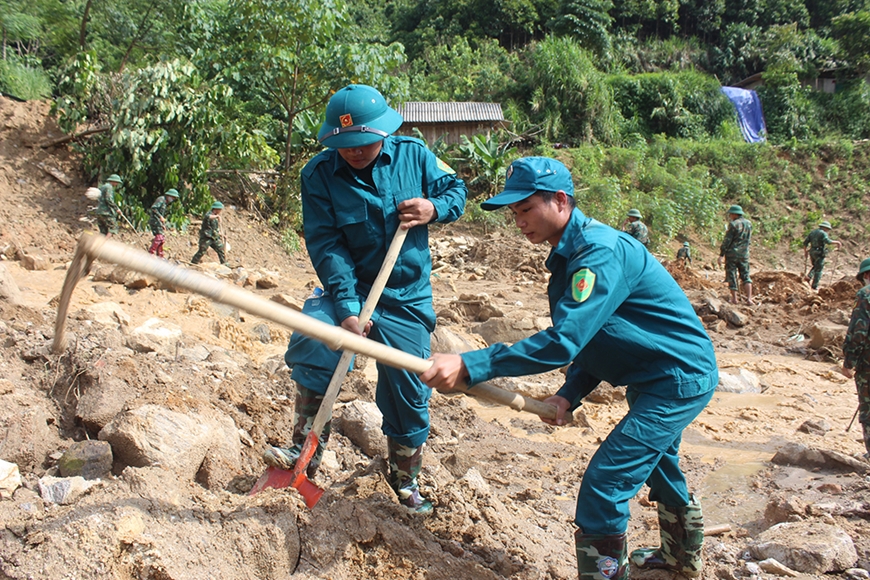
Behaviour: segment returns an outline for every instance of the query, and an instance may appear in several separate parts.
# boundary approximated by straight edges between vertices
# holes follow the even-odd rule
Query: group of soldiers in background
[[[227,264],[225,253],[226,242],[221,225],[221,213],[224,207],[221,202],[215,201],[204,216],[200,228],[198,250],[191,260],[191,264],[198,264],[209,248],[215,249],[221,264]],[[114,191],[124,182],[118,174],[111,174],[99,189],[100,194],[97,200],[98,204],[95,213],[100,234],[110,236],[118,232],[118,217],[126,219],[115,201]],[[153,236],[148,252],[161,258],[165,258],[164,250],[167,207],[179,199],[179,192],[173,188],[156,198],[149,210],[149,227]]]

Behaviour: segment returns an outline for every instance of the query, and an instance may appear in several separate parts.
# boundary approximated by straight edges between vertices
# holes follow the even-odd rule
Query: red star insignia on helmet
[[[344,115],[340,116],[340,122],[342,127],[348,127],[353,125],[353,122],[352,117],[349,113]]]

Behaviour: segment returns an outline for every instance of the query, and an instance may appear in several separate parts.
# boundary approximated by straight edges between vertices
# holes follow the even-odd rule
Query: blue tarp
[[[766,140],[766,127],[760,100],[755,91],[734,87],[721,87],[721,91],[730,99],[736,110],[740,129],[745,140],[752,143],[762,142]]]

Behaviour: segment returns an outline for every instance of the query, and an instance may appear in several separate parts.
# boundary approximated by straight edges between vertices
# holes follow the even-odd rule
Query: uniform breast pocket
[[[424,197],[420,185],[410,186],[394,190],[394,200],[396,208],[398,208],[399,204],[410,199],[419,198]]]
[[[363,205],[350,208],[338,208],[336,219],[337,224],[344,234],[348,248],[352,250],[355,248],[368,248],[377,244],[377,236],[375,236],[371,221],[368,219],[367,208]]]

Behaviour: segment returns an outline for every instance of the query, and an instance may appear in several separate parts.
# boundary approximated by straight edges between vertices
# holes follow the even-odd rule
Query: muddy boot
[[[661,503],[658,504],[661,546],[657,548],[643,548],[631,552],[631,561],[634,566],[643,569],[665,569],[693,578],[700,576],[702,567],[702,550],[704,538],[704,527],[702,513],[700,504],[694,495],[690,495],[690,504],[684,507],[667,506]]]
[[[422,447],[406,447],[396,442],[391,438],[387,438],[389,458],[389,483],[398,496],[399,503],[412,513],[423,515],[429,515],[433,510],[433,504],[420,494],[417,478],[422,468]]]
[[[300,454],[306,438],[312,427],[324,395],[298,385],[294,411],[294,428],[292,436],[292,444],[290,448],[268,447],[263,454],[263,459],[266,464],[281,469],[292,470]],[[325,424],[320,437],[320,443],[307,468],[306,473],[309,479],[313,479],[321,462],[324,449],[328,441],[331,430],[331,420]]]
[[[614,534],[610,535],[594,534],[585,534],[579,528],[575,533],[575,542],[579,580],[629,580],[629,570],[627,556],[626,534]]]

